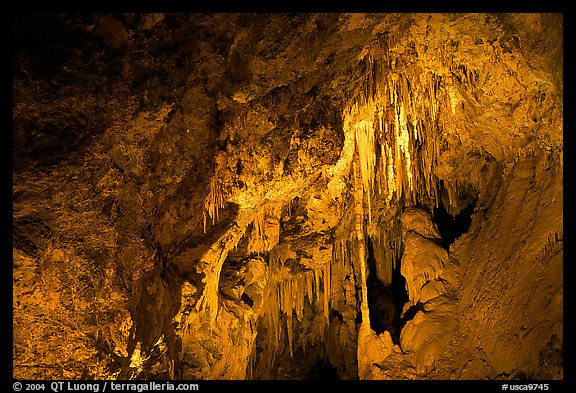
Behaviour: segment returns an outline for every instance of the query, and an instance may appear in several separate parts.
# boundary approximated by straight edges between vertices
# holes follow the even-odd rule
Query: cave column
[[[362,317],[362,324],[369,321],[369,313],[367,293],[366,270],[366,244],[363,225],[364,221],[363,191],[359,173],[355,160],[354,163],[355,197],[356,234],[358,242],[358,256],[360,263],[360,273],[362,293],[361,311]]]
[[[353,162],[354,171],[355,199],[356,236],[358,241],[358,256],[360,263],[361,297],[361,310],[362,322],[359,330],[357,355],[358,359],[358,375],[361,380],[366,372],[365,368],[367,364],[364,360],[366,356],[366,352],[365,343],[369,340],[365,339],[372,333],[370,325],[367,290],[366,271],[366,243],[364,233],[364,217],[363,194],[362,184],[359,171],[355,159]]]

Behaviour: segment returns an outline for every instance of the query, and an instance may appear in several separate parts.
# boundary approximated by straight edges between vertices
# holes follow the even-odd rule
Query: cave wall
[[[471,231],[460,239],[454,247],[454,256],[461,264],[465,272],[459,293],[459,314],[473,316],[471,320],[465,317],[460,321],[461,329],[466,332],[464,342],[469,343],[476,342],[473,350],[481,356],[463,370],[463,375],[486,378],[504,374],[537,379],[556,379],[562,376],[562,372],[563,300],[563,284],[557,278],[563,276],[562,251],[562,206],[563,202],[562,165],[557,156],[536,152],[517,161],[506,180],[496,186],[495,198],[488,205],[484,214],[478,214]],[[502,217],[499,221],[489,220],[493,216]],[[474,263],[479,258],[487,262],[479,264]]]
[[[562,16],[553,14],[124,14],[120,15],[26,14],[14,18],[13,119],[14,376],[18,378],[225,379],[318,379],[328,367],[340,379],[554,379],[562,377],[563,308],[562,263],[563,235]],[[468,214],[472,224],[449,245],[433,212],[441,206],[449,215]],[[392,328],[374,331],[374,319],[393,314]]]

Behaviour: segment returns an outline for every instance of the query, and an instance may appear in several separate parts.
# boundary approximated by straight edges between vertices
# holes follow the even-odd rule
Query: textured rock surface
[[[562,16],[550,14],[22,14],[14,18],[13,107],[13,241],[14,377],[26,379],[315,379],[329,376],[344,379],[558,379],[563,377],[563,85]]]

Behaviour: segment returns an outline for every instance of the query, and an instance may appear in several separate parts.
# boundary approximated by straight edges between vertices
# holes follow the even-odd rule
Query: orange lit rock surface
[[[563,16],[546,14],[215,14],[22,14],[14,17],[13,105],[13,375],[23,379],[557,379],[563,378]]]

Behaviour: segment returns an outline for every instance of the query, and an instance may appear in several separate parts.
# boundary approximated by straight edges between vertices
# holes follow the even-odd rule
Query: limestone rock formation
[[[556,14],[69,14],[21,14],[14,17],[13,104],[13,376],[23,379],[559,379],[563,378],[563,18]]]

